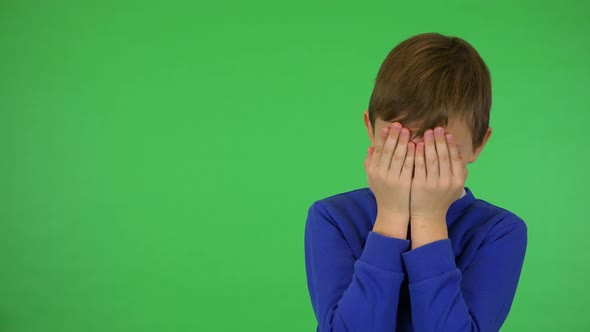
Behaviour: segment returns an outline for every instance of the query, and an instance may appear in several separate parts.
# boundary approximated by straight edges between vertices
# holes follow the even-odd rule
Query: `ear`
[[[371,146],[374,146],[374,128],[372,128],[372,127],[369,115],[368,110],[365,110],[363,113],[363,118],[365,125],[366,126],[368,135],[371,142]]]
[[[467,163],[471,163],[475,162],[475,161],[482,151],[490,137],[492,133],[492,128],[490,127],[489,126],[485,135],[481,145],[477,148],[471,158],[467,162]]]

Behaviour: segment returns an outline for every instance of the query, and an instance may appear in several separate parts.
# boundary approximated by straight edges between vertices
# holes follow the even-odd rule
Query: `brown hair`
[[[375,85],[370,99],[368,111],[372,127],[375,128],[375,119],[379,118],[384,121],[399,121],[405,126],[416,125],[419,129],[411,133],[415,137],[422,136],[427,129],[447,125],[449,116],[466,122],[471,131],[474,150],[481,145],[489,125],[489,118],[491,106],[491,80],[489,71],[485,63],[478,53],[471,45],[461,38],[432,33],[417,35],[403,41],[390,51],[381,66],[375,81]]]

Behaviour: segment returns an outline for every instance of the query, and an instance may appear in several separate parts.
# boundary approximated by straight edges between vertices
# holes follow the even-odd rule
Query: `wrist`
[[[411,240],[412,244],[412,249],[414,249],[436,241],[448,238],[448,231],[445,216],[437,215],[427,216],[414,217],[410,220],[412,229],[412,236]]]
[[[424,223],[429,224],[440,222],[446,223],[446,213],[432,213],[430,214],[414,215],[410,215],[410,219],[413,223],[420,224]]]
[[[408,226],[410,221],[409,215],[398,214],[394,213],[390,213],[378,212],[374,225],[372,230],[375,232],[385,236],[403,239],[407,239]]]

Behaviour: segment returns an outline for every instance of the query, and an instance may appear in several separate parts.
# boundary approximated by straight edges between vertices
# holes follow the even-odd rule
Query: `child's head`
[[[374,89],[370,99],[368,110],[363,115],[372,142],[375,133],[379,133],[383,127],[397,121],[411,130],[413,141],[418,142],[426,129],[442,126],[448,132],[453,134],[460,152],[468,163],[475,161],[491,134],[489,119],[491,104],[491,81],[489,71],[485,63],[474,48],[464,40],[457,37],[449,37],[435,33],[427,33],[412,37],[400,43],[389,53],[381,66],[375,81]]]

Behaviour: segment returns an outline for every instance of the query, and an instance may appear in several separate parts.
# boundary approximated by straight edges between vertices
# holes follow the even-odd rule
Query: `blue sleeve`
[[[413,325],[416,332],[437,331],[499,331],[508,314],[514,298],[524,259],[527,242],[527,227],[523,221],[514,222],[495,232],[478,250],[473,259],[463,273],[456,266],[450,240],[446,239],[437,241],[407,252],[402,255],[407,269]]]
[[[318,331],[329,332],[395,332],[396,328],[397,309],[400,289],[404,276],[401,254],[409,249],[409,241],[385,236],[374,232],[369,233],[362,253],[357,260],[342,232],[328,212],[320,203],[316,202],[309,208],[305,229],[305,258],[308,287],[312,305],[318,324]]]

